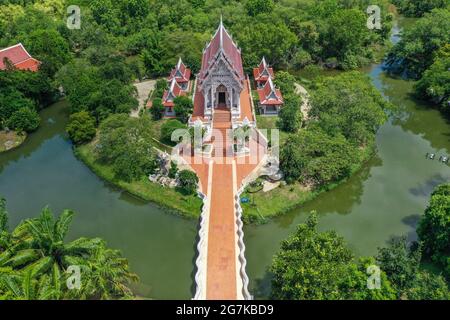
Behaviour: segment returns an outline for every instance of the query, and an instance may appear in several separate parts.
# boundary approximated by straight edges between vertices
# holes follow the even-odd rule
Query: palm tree
[[[89,259],[84,266],[85,271],[84,284],[81,294],[81,298],[100,299],[116,299],[120,298],[127,299],[134,297],[131,291],[127,286],[128,283],[139,280],[138,279],[137,275],[131,272],[127,260],[121,257],[120,251],[109,249],[103,244],[95,249]]]
[[[52,299],[71,298],[80,299],[127,298],[132,296],[131,292],[126,286],[129,282],[137,280],[137,276],[130,272],[127,260],[122,258],[119,251],[108,249],[104,241],[99,238],[80,238],[68,243],[64,242],[74,215],[73,211],[65,210],[56,220],[50,209],[45,207],[38,218],[25,220],[10,234],[6,229],[6,223],[0,223],[0,269],[14,271],[2,276],[0,283],[3,287],[12,292],[15,298],[39,298]],[[82,290],[69,290],[61,284],[68,276],[66,272],[69,266],[79,266],[82,271]],[[0,202],[0,222],[5,220],[6,212],[4,202]]]
[[[66,244],[64,241],[74,214],[72,211],[65,210],[56,221],[49,207],[45,207],[38,218],[25,220],[12,233],[12,240],[9,247],[5,252],[0,255],[0,266],[7,267],[12,267],[17,270],[26,271],[30,270],[33,277],[44,274],[57,267],[60,273],[65,271],[69,265],[68,261],[72,257],[81,257],[89,255],[90,251],[100,244],[101,239],[95,238],[93,239],[81,238]],[[9,257],[6,259],[1,259],[5,256]]]
[[[60,288],[54,286],[49,276],[45,275],[37,279],[32,277],[32,271],[30,270],[20,273],[16,272],[9,268],[0,268],[0,300],[45,300],[58,299],[61,295]]]

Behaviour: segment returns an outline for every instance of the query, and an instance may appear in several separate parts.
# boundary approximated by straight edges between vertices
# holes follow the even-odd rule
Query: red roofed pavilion
[[[274,73],[272,68],[269,68],[264,57],[263,58],[258,68],[254,68],[253,71],[254,78],[257,85],[257,88],[261,88],[265,86],[266,83],[269,78],[274,79]]]
[[[165,91],[163,95],[162,101],[165,108],[165,114],[163,114],[167,117],[175,117],[174,104],[174,100],[175,98],[186,94],[183,90],[178,84],[175,78],[173,78],[169,87],[168,90]]]
[[[0,51],[0,70],[6,70],[9,64],[20,70],[27,70],[35,72],[38,71],[40,63],[39,61],[35,59],[29,54],[21,43],[1,50]]]
[[[179,60],[175,68],[173,69],[172,70],[168,80],[170,84],[174,78],[175,79],[177,83],[182,89],[182,90],[187,91],[189,86],[189,82],[191,75],[191,70],[184,65],[181,58],[179,58]]]
[[[269,115],[274,115],[278,114],[279,110],[284,103],[282,95],[280,90],[276,88],[271,78],[269,77],[264,87],[257,90],[258,92],[260,102],[259,103],[262,114]]]

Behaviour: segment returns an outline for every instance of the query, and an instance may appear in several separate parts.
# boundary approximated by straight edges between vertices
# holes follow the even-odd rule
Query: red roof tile
[[[260,100],[260,104],[265,105],[281,105],[285,102],[283,102],[283,98],[280,90],[275,87],[271,78],[269,78],[264,87],[260,89],[256,90],[258,91],[259,98]]]
[[[26,70],[37,71],[39,66],[40,62],[32,57],[26,50],[20,42],[19,44],[0,50],[0,70],[6,70],[5,59],[9,60],[15,67],[22,70]]]
[[[263,58],[258,68],[254,68],[253,71],[255,81],[259,82],[261,81],[263,82],[267,81],[269,77],[273,79],[274,79],[274,73],[272,68],[268,67],[268,66],[264,57]]]
[[[177,97],[183,95],[185,95],[185,93],[177,83],[175,79],[173,79],[170,86],[168,90],[165,90],[163,96],[162,101],[163,99],[163,105],[166,107],[173,107],[174,105],[173,100]]]
[[[175,78],[178,83],[184,83],[189,81],[191,76],[191,70],[185,66],[181,59],[182,58],[180,58],[175,68],[173,69],[172,70],[170,75],[168,79],[169,82],[173,80]]]
[[[228,32],[223,25],[222,20],[220,25],[213,37],[211,41],[207,46],[204,51],[202,59],[202,65],[200,73],[200,79],[204,79],[207,75],[210,66],[215,62],[215,58],[218,56],[219,52],[222,52],[233,70],[235,71],[237,76],[241,81],[245,81],[244,71],[243,69],[241,51],[234,42]]]

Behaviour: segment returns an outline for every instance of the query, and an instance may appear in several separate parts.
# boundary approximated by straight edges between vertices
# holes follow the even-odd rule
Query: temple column
[[[231,104],[230,109],[233,109],[233,105],[234,95],[234,91],[232,87],[231,90],[231,97],[230,101],[231,99]]]

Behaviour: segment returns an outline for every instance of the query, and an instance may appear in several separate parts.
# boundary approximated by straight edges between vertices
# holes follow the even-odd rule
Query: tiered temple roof
[[[225,59],[235,74],[239,81],[244,82],[245,78],[242,61],[241,51],[233,40],[231,36],[223,25],[223,21],[221,20],[220,24],[212,39],[205,49],[203,53],[201,70],[199,76],[200,84],[207,77],[210,68],[218,59],[221,53],[225,58]]]
[[[183,64],[181,57],[179,60],[175,68],[173,69],[172,70],[168,80],[170,82],[174,79],[180,84],[189,82],[191,75],[191,70],[185,66],[184,62]]]
[[[175,98],[186,94],[178,84],[175,78],[173,79],[172,79],[171,83],[168,89],[164,92],[162,100],[163,100],[163,105],[166,107],[172,107],[174,106],[174,102],[173,102]]]
[[[20,43],[13,46],[0,50],[0,70],[6,70],[8,61],[16,68],[21,70],[38,71],[40,63],[39,61],[35,59],[29,54],[21,43]]]
[[[255,81],[259,84],[264,85],[266,81],[270,78],[274,79],[274,72],[272,68],[270,68],[266,62],[264,56],[258,68],[253,68],[253,73]]]
[[[282,95],[280,90],[276,88],[271,78],[269,76],[268,80],[264,86],[260,89],[258,89],[258,92],[261,106],[262,105],[281,105],[284,103]]]

